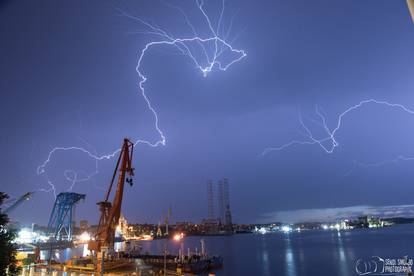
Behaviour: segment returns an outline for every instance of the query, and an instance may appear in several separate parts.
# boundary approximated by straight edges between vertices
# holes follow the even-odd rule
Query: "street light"
[[[168,241],[167,239],[164,243],[164,276],[166,276],[166,267],[167,259],[166,261],[167,257],[167,241]],[[179,233],[178,235],[178,233],[174,235],[173,238],[174,241],[180,241],[184,238],[184,234],[183,233]],[[181,245],[183,245],[182,242]]]
[[[183,233],[178,233],[180,234],[175,234],[173,238],[175,241],[181,241],[179,240],[183,239],[184,235]]]

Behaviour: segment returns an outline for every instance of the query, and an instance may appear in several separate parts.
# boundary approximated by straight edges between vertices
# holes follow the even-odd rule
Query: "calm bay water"
[[[258,234],[242,234],[230,236],[204,237],[207,252],[224,256],[224,267],[214,272],[218,275],[226,276],[237,275],[261,275],[265,276],[276,275],[294,276],[299,275],[340,275],[344,276],[351,275],[357,275],[355,268],[357,259],[369,260],[373,256],[379,256],[383,258],[399,258],[408,255],[411,259],[414,255],[414,225],[401,225],[388,228],[351,230],[345,231],[310,231],[294,232],[286,234],[280,233],[274,233],[262,235]],[[153,252],[162,252],[163,244],[162,240],[141,243],[143,248]],[[200,237],[187,237],[184,242],[184,248],[199,246]],[[179,246],[169,242],[170,248],[178,250]]]
[[[294,232],[286,234],[281,233],[259,234],[241,234],[230,236],[188,237],[183,240],[183,245],[176,241],[164,240],[144,241],[140,242],[144,252],[147,251],[156,254],[162,254],[165,242],[170,252],[175,253],[183,246],[186,253],[188,246],[193,252],[196,246],[200,251],[200,239],[204,238],[207,253],[221,255],[224,259],[224,267],[213,272],[218,276],[242,276],[246,275],[257,276],[284,275],[288,276],[307,275],[331,276],[336,275],[357,275],[355,266],[358,259],[368,260],[374,256],[379,256],[384,259],[389,258],[398,259],[407,255],[412,259],[414,255],[414,225],[401,225],[388,228],[339,231],[326,230]],[[70,253],[64,252],[65,257]]]

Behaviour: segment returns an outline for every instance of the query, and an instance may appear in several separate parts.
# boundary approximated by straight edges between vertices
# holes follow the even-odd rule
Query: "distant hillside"
[[[396,224],[401,224],[414,223],[414,218],[397,217],[393,218],[387,218],[381,219],[381,220],[389,222]]]

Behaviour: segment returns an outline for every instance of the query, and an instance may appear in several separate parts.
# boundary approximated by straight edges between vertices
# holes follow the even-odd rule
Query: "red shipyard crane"
[[[114,249],[115,231],[120,219],[122,202],[125,182],[129,183],[132,187],[132,177],[134,174],[134,170],[132,166],[133,149],[134,145],[132,142],[125,138],[120,153],[118,160],[116,164],[115,170],[104,200],[97,203],[101,214],[98,227],[95,236],[95,240],[89,242],[89,250],[93,250],[97,252],[105,251],[110,252]],[[112,203],[109,200],[114,181],[118,174],[118,180],[115,194]]]

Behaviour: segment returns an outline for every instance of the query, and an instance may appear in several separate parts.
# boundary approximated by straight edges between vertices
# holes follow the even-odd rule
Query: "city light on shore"
[[[85,231],[86,232],[84,232],[80,235],[79,240],[82,242],[90,241],[91,239],[91,237],[89,233]]]
[[[182,233],[178,233],[180,234],[175,234],[173,237],[173,238],[175,241],[179,241],[183,239],[184,238],[184,234]]]

